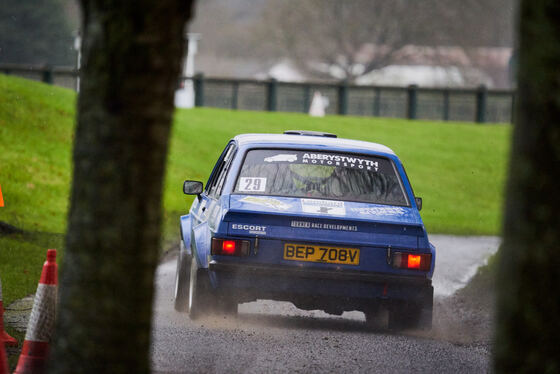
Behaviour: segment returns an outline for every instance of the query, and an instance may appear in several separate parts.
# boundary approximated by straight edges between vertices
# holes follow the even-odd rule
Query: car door
[[[218,219],[219,215],[218,212],[220,209],[220,198],[222,194],[225,182],[233,159],[236,152],[236,148],[235,143],[231,142],[226,149],[224,156],[216,177],[209,189],[208,194],[209,198],[206,211],[210,230],[214,233],[217,229]]]
[[[227,145],[215,166],[204,192],[200,196],[197,204],[192,207],[191,212],[193,220],[194,247],[199,266],[206,267],[207,255],[210,250],[210,242],[212,234],[216,231],[217,227],[218,212],[220,208],[219,199],[221,195],[227,174],[236,151],[236,144],[232,141]]]
[[[225,171],[225,166],[229,164],[232,158],[235,148],[235,142],[230,142],[225,148],[215,165],[202,194],[194,201],[190,212],[193,217],[193,226],[206,222],[208,220],[209,210],[212,200],[215,200],[216,193],[220,179]]]

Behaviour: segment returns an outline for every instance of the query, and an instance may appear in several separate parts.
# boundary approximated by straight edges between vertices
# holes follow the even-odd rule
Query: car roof
[[[396,155],[391,149],[383,145],[364,141],[341,138],[334,138],[318,136],[292,135],[276,134],[242,134],[234,137],[234,140],[241,146],[249,146],[253,145],[264,146],[287,146],[294,145],[303,146],[307,145],[312,146],[320,146],[329,149],[350,149],[353,151],[371,151],[385,154]]]

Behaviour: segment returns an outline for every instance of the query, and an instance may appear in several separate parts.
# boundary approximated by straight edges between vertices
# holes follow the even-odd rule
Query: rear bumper
[[[347,272],[316,270],[303,267],[271,266],[211,262],[209,264],[209,273],[211,282],[218,291],[233,295],[240,301],[247,301],[257,299],[269,299],[291,301],[299,307],[306,309],[304,304],[309,303],[309,309],[313,309],[319,304],[332,304],[343,310],[363,310],[375,303],[409,302],[432,306],[433,288],[430,280],[422,277],[399,276],[360,272]]]
[[[328,279],[344,281],[378,282],[416,286],[431,286],[431,280],[426,278],[420,277],[386,275],[367,272],[351,272],[316,270],[303,267],[273,266],[242,264],[218,263],[212,260],[209,264],[209,270],[214,272],[223,273],[238,273],[246,275],[275,276],[319,279]]]

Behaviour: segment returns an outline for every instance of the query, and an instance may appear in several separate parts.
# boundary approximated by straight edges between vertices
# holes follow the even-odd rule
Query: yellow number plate
[[[295,244],[287,243],[284,247],[284,259],[289,260],[315,262],[340,264],[359,265],[360,250],[355,248],[345,248],[325,246]]]

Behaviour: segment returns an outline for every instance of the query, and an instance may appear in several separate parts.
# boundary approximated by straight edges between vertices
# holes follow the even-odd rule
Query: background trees
[[[421,1],[407,0],[361,0],[339,1],[334,0],[280,1],[269,0],[264,7],[263,25],[258,29],[262,39],[261,47],[275,45],[281,55],[289,57],[299,68],[308,74],[320,78],[353,79],[390,64],[414,63],[414,55],[419,53],[418,49],[410,49],[411,45],[423,47],[455,47],[455,54],[462,53],[468,58],[474,58],[473,49],[479,47],[499,47],[512,45],[513,0],[425,0]],[[456,64],[458,58],[445,51],[435,49],[435,54],[431,61],[435,64],[442,62]]]
[[[305,78],[337,80],[344,79],[352,80],[374,69],[384,68],[387,64],[457,66],[464,64],[462,71],[465,76],[472,75],[471,67],[483,70],[502,86],[508,82],[502,57],[499,66],[488,67],[490,55],[479,56],[478,47],[512,47],[513,0],[349,0],[345,1],[325,0],[205,0],[197,5],[198,20],[193,23],[192,31],[203,34],[196,60],[206,74],[216,76],[232,76],[243,78],[265,75],[270,67],[288,59]],[[74,65],[73,35],[79,28],[76,0],[48,0],[31,6],[29,2],[7,1],[0,11],[0,62],[31,63],[47,63],[53,65]],[[427,52],[418,49],[402,48],[407,45],[426,47],[454,47],[451,51],[430,51],[431,57],[420,60],[414,56]]]
[[[300,69],[312,74],[351,80],[372,70],[387,65],[407,42],[416,23],[414,18],[416,3],[404,0],[389,1],[381,0],[354,0],[350,1],[322,0],[310,0],[303,2],[294,0],[280,2],[270,2],[265,16],[273,29],[275,40]]]

